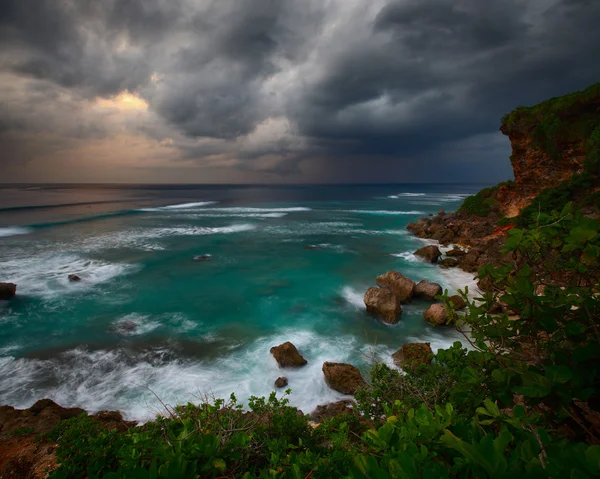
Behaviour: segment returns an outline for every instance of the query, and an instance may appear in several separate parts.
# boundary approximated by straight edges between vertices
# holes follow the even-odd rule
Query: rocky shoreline
[[[57,467],[54,451],[58,445],[47,439],[39,441],[35,438],[49,431],[61,421],[84,414],[99,422],[102,426],[111,429],[126,430],[137,426],[136,422],[126,421],[119,411],[106,411],[90,414],[79,408],[63,408],[49,399],[41,399],[29,408],[20,410],[10,406],[0,406],[0,477],[26,477],[39,478],[46,477],[47,472]],[[445,254],[435,245],[428,245],[413,253],[422,260],[447,268],[457,267],[473,274],[480,266],[505,259],[500,252],[507,228],[498,228],[495,217],[482,218],[460,213],[447,213],[441,211],[436,215],[421,219],[416,223],[409,223],[408,230],[419,238],[437,241],[441,247],[454,246],[450,249],[444,247]],[[402,313],[402,305],[411,302],[413,298],[433,302],[442,294],[442,286],[425,280],[416,282],[395,271],[390,271],[376,278],[377,287],[369,288],[364,297],[366,312],[384,322],[392,324],[398,322]],[[357,389],[366,383],[359,370],[351,364],[325,362],[322,369],[325,381],[329,387],[345,395],[354,395]],[[395,365],[405,368],[430,363],[434,354],[429,343],[406,343],[391,356]],[[456,295],[447,299],[452,304],[450,312],[444,303],[436,302],[423,312],[424,320],[435,325],[451,324],[455,318],[454,311],[464,308],[466,304],[461,296]],[[271,353],[282,369],[303,367],[308,362],[290,341],[271,348]],[[358,414],[349,398],[339,401],[317,406],[310,416],[314,428],[324,420],[340,414]],[[16,294],[16,284],[0,283],[0,299],[11,300]],[[288,387],[288,380],[284,375],[274,380],[274,388]]]
[[[476,273],[479,268],[488,264],[495,264],[505,261],[510,261],[511,257],[500,252],[505,244],[505,235],[512,227],[511,225],[503,226],[498,225],[499,216],[492,214],[486,217],[482,217],[459,211],[452,213],[441,211],[434,216],[419,219],[416,223],[409,223],[406,228],[418,238],[434,240],[443,246],[456,245],[445,253],[440,262],[441,267],[457,267],[469,273]]]

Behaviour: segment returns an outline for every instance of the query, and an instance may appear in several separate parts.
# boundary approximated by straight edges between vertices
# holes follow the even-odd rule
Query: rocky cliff
[[[589,215],[598,215],[600,206],[600,83],[578,92],[552,99],[531,107],[520,107],[504,117],[500,129],[509,138],[512,148],[511,162],[515,179],[484,190],[466,199],[457,213],[444,213],[409,224],[408,229],[417,236],[436,240],[443,244],[457,244],[467,247],[468,253],[456,256],[458,266],[469,272],[474,272],[483,265],[509,260],[501,252],[506,232],[515,225],[527,226],[539,211],[548,212],[562,209],[567,202],[573,201]]]
[[[503,211],[507,217],[514,217],[525,207],[532,203],[543,190],[555,188],[577,175],[587,173],[597,175],[600,144],[600,84],[596,84],[582,91],[551,99],[531,107],[520,107],[504,117],[500,129],[509,138],[512,148],[512,154],[510,158],[515,180],[513,184],[498,187],[497,198]]]

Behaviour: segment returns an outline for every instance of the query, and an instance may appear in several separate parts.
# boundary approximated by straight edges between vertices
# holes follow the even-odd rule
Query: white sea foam
[[[217,227],[202,227],[198,226],[182,227],[160,228],[147,231],[147,237],[154,237],[173,236],[177,235],[186,236],[209,235],[214,234],[228,234],[248,231],[256,229],[256,226],[251,224],[234,224],[229,226]]]
[[[219,208],[214,208],[199,210],[204,211],[219,213],[240,213],[238,214],[247,213],[251,214],[256,213],[285,213],[304,212],[311,211],[311,208],[305,207],[276,207],[272,208],[250,207],[217,207]]]
[[[210,205],[218,203],[214,201],[203,201],[201,202],[193,202],[178,204],[152,208],[144,208],[137,210],[139,211],[152,212],[156,211],[175,210],[181,209],[186,210],[191,209],[195,209],[199,207],[209,206]]]
[[[404,211],[382,210],[342,210],[343,212],[363,214],[382,215],[413,215],[426,214],[421,211]]]
[[[362,293],[358,290],[350,286],[343,287],[341,292],[342,296],[345,300],[356,308],[361,310],[365,309],[364,297],[364,293]]]
[[[210,210],[210,211],[199,213],[188,214],[184,216],[178,216],[179,219],[189,219],[212,218],[230,218],[234,217],[239,218],[257,218],[261,219],[272,218],[281,218],[287,215],[287,212],[256,213],[238,213],[220,212],[220,210]]]
[[[326,386],[321,369],[324,361],[349,362],[357,364],[357,349],[361,346],[352,336],[340,336],[326,339],[308,331],[287,330],[275,335],[260,339],[245,347],[239,347],[223,357],[211,360],[167,360],[168,351],[153,351],[147,354],[137,355],[123,350],[101,351],[71,350],[56,358],[46,360],[4,357],[0,359],[0,403],[28,408],[37,398],[48,397],[65,406],[78,406],[90,411],[117,409],[123,411],[128,419],[148,420],[161,410],[154,393],[166,403],[172,405],[189,401],[198,402],[203,393],[225,398],[233,391],[243,403],[252,395],[263,396],[273,391],[273,381],[283,373],[269,351],[271,347],[289,340],[293,342],[308,360],[308,364],[302,368],[284,371],[292,388],[291,403],[309,413],[317,405],[346,397]]]
[[[399,193],[398,196],[407,197],[416,197],[425,196],[428,194],[424,193],[410,193],[406,192],[404,193]]]
[[[391,256],[392,256],[404,259],[405,261],[412,262],[420,262],[419,258],[414,255],[413,253],[409,252],[401,252],[403,253],[399,253],[391,254]]]
[[[120,334],[128,336],[137,335],[144,335],[160,327],[161,323],[152,319],[150,315],[145,315],[137,313],[132,313],[122,317],[113,323],[112,330]]]
[[[22,235],[30,233],[32,230],[29,228],[23,227],[19,227],[13,226],[15,227],[4,227],[0,228],[0,237],[7,237],[11,236]]]
[[[117,277],[131,272],[137,269],[137,266],[132,264],[112,263],[84,258],[78,255],[63,253],[51,253],[41,255],[6,259],[2,263],[3,280],[18,284],[19,295],[31,295],[49,297],[71,293],[75,293],[87,290],[98,284],[107,282]],[[68,274],[77,274],[82,280],[78,282],[69,282]]]

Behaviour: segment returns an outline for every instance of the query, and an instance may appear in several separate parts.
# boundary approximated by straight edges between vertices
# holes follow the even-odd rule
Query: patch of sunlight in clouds
[[[147,111],[148,107],[148,103],[140,97],[127,91],[124,91],[115,96],[108,99],[97,97],[94,106],[107,109],[115,109],[123,111],[132,110]]]

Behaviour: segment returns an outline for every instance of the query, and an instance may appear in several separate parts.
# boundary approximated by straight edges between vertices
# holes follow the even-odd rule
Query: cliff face
[[[511,162],[515,179],[514,184],[499,186],[497,198],[505,215],[509,217],[516,216],[520,210],[531,203],[536,196],[546,188],[553,188],[577,174],[583,173],[586,169],[586,159],[591,155],[591,139],[595,133],[600,132],[600,84],[596,84],[583,91],[551,99],[531,107],[520,107],[503,118],[500,130],[509,138],[512,148]]]

